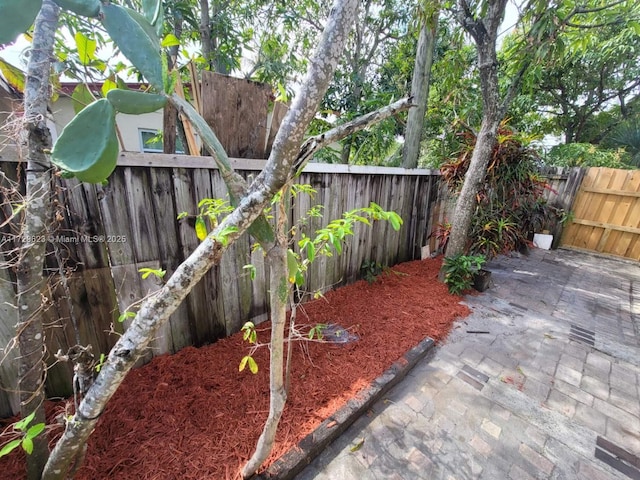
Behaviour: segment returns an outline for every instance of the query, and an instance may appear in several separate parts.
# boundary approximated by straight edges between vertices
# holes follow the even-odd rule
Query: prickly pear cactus
[[[102,4],[102,22],[109,35],[121,51],[156,89],[164,91],[162,59],[160,55],[159,40],[152,25],[141,15],[132,16],[127,9],[115,4]]]
[[[98,0],[54,0],[54,2],[62,8],[72,12],[78,15],[89,17],[98,17],[100,12],[101,2]]]
[[[119,89],[113,89],[108,92],[106,97],[111,103],[117,111],[121,113],[137,115],[154,112],[164,107],[167,102],[167,98],[163,95],[142,92],[138,91]]]
[[[14,41],[19,35],[27,30],[33,23],[42,5],[42,0],[0,0],[0,45]]]
[[[118,141],[115,131],[115,109],[107,99],[100,99],[83,109],[63,130],[52,151],[51,158],[52,163],[61,169],[64,177],[75,176],[80,180],[89,183],[103,183],[115,169],[118,155]]]

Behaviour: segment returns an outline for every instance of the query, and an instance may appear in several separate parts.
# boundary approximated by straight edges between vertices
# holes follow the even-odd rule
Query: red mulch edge
[[[328,445],[343,433],[362,415],[366,412],[393,387],[399,383],[413,368],[419,361],[425,358],[436,344],[431,338],[426,338],[397,361],[368,387],[364,389],[351,399],[333,415],[322,422],[313,432],[308,435],[294,447],[277,460],[263,473],[255,476],[250,480],[291,480],[319,455]]]
[[[250,351],[241,334],[237,334],[201,348],[188,347],[175,354],[156,357],[148,364],[130,372],[107,406],[89,442],[87,456],[76,480],[144,480],[235,479],[252,453],[268,412],[268,348],[260,348],[254,356],[260,368],[257,375],[238,371],[239,360]],[[430,259],[399,264],[372,284],[361,281],[328,293],[324,298],[305,304],[299,312],[298,324],[337,323],[359,339],[346,344],[296,342],[293,352],[291,391],[279,427],[274,450],[265,465],[265,469],[299,444],[330,417],[338,418],[343,405],[360,402],[359,392],[368,387],[404,355],[428,336],[437,342],[445,338],[456,319],[470,314],[468,308],[460,303],[461,297],[449,295],[445,285],[437,280],[441,259]],[[24,479],[24,454],[17,449],[10,455],[0,459],[1,478]],[[270,325],[266,322],[258,326],[258,340],[263,343],[268,342]],[[48,432],[52,443],[60,433],[61,427],[52,425]],[[50,407],[51,415],[63,411],[68,403],[61,402]]]

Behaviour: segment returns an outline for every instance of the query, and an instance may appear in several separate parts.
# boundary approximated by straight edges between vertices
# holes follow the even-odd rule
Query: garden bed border
[[[433,339],[426,337],[397,360],[381,375],[374,380],[370,385],[359,392],[334,414],[325,420],[312,432],[305,437],[294,447],[278,459],[263,473],[253,476],[251,480],[291,480],[299,473],[331,443],[337,438],[376,402],[382,398],[390,389],[401,381],[413,368],[421,360],[436,346]]]

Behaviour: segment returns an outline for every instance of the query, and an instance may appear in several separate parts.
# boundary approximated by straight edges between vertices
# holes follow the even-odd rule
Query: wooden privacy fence
[[[599,252],[636,260],[640,260],[640,170],[624,170],[595,167],[587,170],[572,207],[574,217],[565,230],[562,239],[562,246]]]
[[[152,275],[145,280],[141,279],[140,268],[163,268],[168,277],[199,243],[189,219],[176,221],[179,212],[197,213],[198,200],[208,197],[226,198],[226,188],[211,158],[149,154],[122,153],[118,165],[107,186],[83,184],[73,180],[58,180],[58,228],[49,235],[47,271],[51,278],[44,295],[48,300],[45,310],[49,364],[54,363],[53,353],[78,344],[91,344],[96,357],[109,350],[128,321],[121,324],[116,320],[124,310],[136,311],[135,303],[159,287],[159,280]],[[435,241],[429,237],[434,225],[443,220],[442,201],[446,191],[437,171],[334,165],[309,164],[299,181],[310,184],[318,192],[313,200],[302,194],[293,202],[290,214],[292,225],[301,222],[310,206],[324,205],[323,218],[312,218],[300,227],[308,234],[344,212],[374,202],[401,215],[405,223],[398,233],[381,221],[370,227],[358,225],[342,256],[318,259],[307,273],[307,289],[317,291],[355,281],[364,260],[372,260],[386,266],[420,257],[421,247]],[[251,251],[251,239],[245,235],[224,254],[220,264],[212,269],[193,290],[154,340],[148,357],[178,350],[189,345],[202,345],[235,332],[248,320],[260,321],[266,318],[268,291],[262,252]],[[70,396],[71,365],[58,362],[48,370],[47,393],[51,396]],[[0,370],[0,416],[11,412],[10,376],[8,370]],[[262,169],[265,161],[237,159],[232,162],[239,173],[248,178]],[[16,163],[4,152],[0,152],[0,165],[3,171],[16,179]],[[6,346],[13,334],[14,319],[2,319],[1,346]],[[67,287],[62,283],[53,246],[64,259]],[[257,267],[257,277],[252,281],[243,266],[251,263]]]
[[[226,198],[226,188],[211,158],[152,154],[122,153],[117,167],[106,186],[83,184],[73,180],[57,180],[59,226],[49,236],[46,272],[51,277],[43,296],[47,299],[44,312],[47,334],[48,364],[47,394],[51,396],[71,395],[71,364],[55,363],[52,354],[60,350],[65,354],[71,346],[91,344],[96,357],[110,349],[129,322],[119,323],[117,318],[126,310],[135,311],[135,303],[158,288],[161,282],[155,276],[141,279],[140,268],[163,268],[170,274],[199,244],[191,221],[176,219],[180,212],[196,213],[199,200],[208,197]],[[385,209],[396,211],[405,222],[398,233],[385,223],[377,223],[370,227],[357,225],[341,256],[317,259],[307,273],[307,291],[323,290],[355,281],[363,262],[370,260],[387,266],[419,257],[423,246],[428,245],[433,252],[437,246],[431,233],[438,223],[443,222],[451,201],[438,171],[339,165],[309,164],[299,179],[318,190],[314,200],[302,194],[291,203],[290,220],[308,234],[349,210],[376,202]],[[235,332],[248,320],[261,321],[266,319],[268,291],[264,261],[261,252],[251,250],[251,239],[246,234],[225,253],[220,264],[211,270],[192,291],[155,338],[146,359],[191,345],[202,345]],[[13,296],[8,270],[0,270],[0,348],[5,348],[14,334],[15,310],[7,306]],[[557,206],[570,205],[576,181],[575,172],[563,169],[546,172],[552,186],[548,199]],[[15,386],[16,364],[6,360],[0,364],[0,417],[10,415],[16,408]],[[246,179],[258,173],[265,165],[262,160],[234,159],[231,163]],[[17,179],[15,153],[4,151],[0,153],[0,168],[10,177]],[[312,205],[323,205],[323,218],[302,219]],[[250,263],[256,266],[257,274],[254,281],[242,267]],[[56,252],[63,261],[65,275],[61,277]]]
[[[566,213],[570,212],[577,192],[582,182],[585,171],[585,169],[580,167],[546,167],[541,171],[547,182],[548,188],[545,189],[544,196],[549,205]],[[546,226],[554,237],[553,244],[553,249],[559,246],[561,237],[563,232],[564,225],[558,221],[553,221],[551,224]]]

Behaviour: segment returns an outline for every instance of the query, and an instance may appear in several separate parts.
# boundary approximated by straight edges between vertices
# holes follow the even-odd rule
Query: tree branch
[[[570,22],[564,22],[564,25],[569,27],[581,29],[592,29],[605,27],[609,26],[620,25],[623,21],[620,19],[614,21],[595,24],[583,25]]]
[[[304,167],[317,151],[354,133],[370,126],[400,112],[405,111],[415,106],[411,104],[413,97],[406,97],[394,103],[381,108],[373,112],[368,113],[344,124],[340,125],[321,134],[308,138],[301,147],[298,155],[292,167],[292,172],[296,175],[300,173]]]
[[[525,61],[516,75],[512,80],[505,95],[500,107],[502,112],[504,116],[505,115],[511,103],[519,92],[524,76],[528,69],[530,65],[530,61]]]

